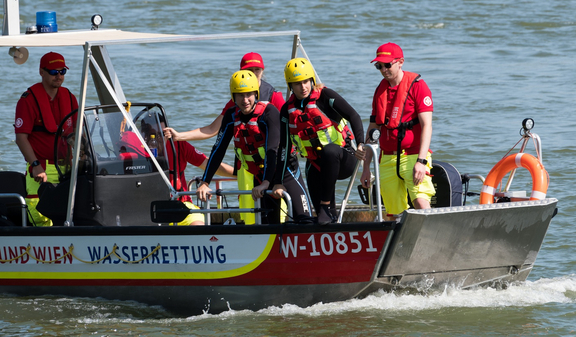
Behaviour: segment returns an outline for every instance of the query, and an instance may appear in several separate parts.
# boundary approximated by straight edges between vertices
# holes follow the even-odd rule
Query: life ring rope
[[[546,196],[549,183],[549,176],[540,160],[528,153],[517,153],[504,158],[497,163],[488,174],[482,187],[480,198],[480,204],[492,204],[494,201],[494,196],[497,188],[506,174],[515,169],[521,167],[527,168],[532,177],[532,192],[529,200],[543,200]]]

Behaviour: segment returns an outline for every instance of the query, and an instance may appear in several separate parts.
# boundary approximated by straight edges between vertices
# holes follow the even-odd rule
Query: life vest
[[[176,173],[176,186],[172,186],[178,191],[188,191],[188,187],[186,181],[185,175],[185,171],[186,165],[181,165],[185,167],[180,167],[180,158],[182,150],[181,142],[174,142],[175,147],[177,156],[176,157],[176,167],[174,171],[171,171],[170,180],[173,184],[174,173]],[[192,199],[190,195],[184,195],[179,198],[179,200],[184,202],[187,201],[192,203]],[[171,152],[171,146],[169,151]]]
[[[355,139],[347,124],[347,122],[343,117],[339,123],[337,123],[326,116],[318,107],[316,103],[321,93],[321,89],[312,91],[309,101],[304,109],[295,107],[295,95],[291,96],[288,102],[289,122],[290,137],[302,156],[307,158],[312,161],[319,158],[319,153],[323,147],[329,144],[334,143],[344,148],[347,139]]]
[[[238,109],[235,113],[234,122],[234,143],[236,155],[244,169],[256,176],[260,176],[263,171],[266,152],[266,134],[263,133],[258,124],[260,118],[263,114],[266,107],[269,103],[260,101],[257,102],[252,116],[249,121],[245,123],[240,120],[241,113]]]
[[[176,177],[176,183],[174,187],[178,191],[187,191],[187,188],[185,178],[185,171],[186,167],[180,167],[180,157],[183,150],[182,149],[181,142],[174,142],[174,147],[176,151],[176,167],[172,170],[170,170],[170,180],[173,184],[174,176],[175,173]],[[174,155],[171,146],[167,146],[168,148],[168,159],[172,165],[173,159],[170,157]]]
[[[390,86],[389,82],[384,78],[377,88],[374,96],[376,100],[374,107],[376,111],[376,115],[371,116],[370,121],[391,130],[398,129],[397,140],[397,162],[396,169],[397,175],[401,180],[405,180],[400,176],[400,156],[402,151],[401,144],[405,136],[406,129],[412,129],[413,126],[419,123],[418,117],[406,122],[402,122],[403,114],[409,93],[414,83],[420,79],[420,75],[412,72],[404,71],[402,79],[398,87],[391,109],[388,108],[388,90]]]
[[[413,84],[420,79],[420,75],[412,72],[404,71],[403,77],[399,85],[393,102],[392,103],[392,109],[388,109],[388,90],[390,86],[389,82],[385,79],[383,79],[377,88],[375,93],[376,101],[375,103],[376,113],[375,117],[373,121],[378,125],[382,125],[387,128],[392,130],[403,126],[406,127],[410,127],[415,124],[417,124],[418,119],[404,123],[402,123],[403,114],[408,95]],[[406,125],[406,123],[411,123],[411,125]]]
[[[58,128],[58,124],[68,113],[72,112],[72,95],[68,89],[64,87],[60,87],[55,98],[58,100],[59,111],[58,122],[56,120],[54,114],[51,110],[50,103],[50,98],[43,87],[42,83],[36,83],[25,92],[21,97],[26,98],[30,92],[36,103],[37,108],[42,119],[43,126],[34,126],[32,131],[37,131],[55,134]]]

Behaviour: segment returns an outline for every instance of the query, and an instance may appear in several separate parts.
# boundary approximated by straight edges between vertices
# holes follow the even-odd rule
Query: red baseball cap
[[[60,54],[53,52],[49,52],[42,57],[40,63],[40,68],[51,70],[62,68],[70,69],[66,66],[65,62],[64,57]]]
[[[240,70],[243,70],[249,68],[255,67],[265,69],[264,65],[263,60],[260,54],[252,52],[244,55],[241,61],[240,66]]]
[[[370,62],[378,62],[389,63],[395,59],[403,58],[403,52],[401,48],[396,44],[390,42],[380,46],[377,50],[375,59]]]

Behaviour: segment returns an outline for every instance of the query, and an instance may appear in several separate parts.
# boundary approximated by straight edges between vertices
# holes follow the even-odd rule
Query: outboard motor
[[[159,116],[165,116],[163,108],[158,104],[131,104],[131,109],[140,111],[132,118],[137,129],[130,128],[116,105],[102,105],[85,108],[85,123],[80,152],[79,165],[73,221],[75,226],[91,225],[104,226],[138,226],[158,225],[150,221],[150,203],[154,200],[169,199],[169,190],[160,173],[139,139],[137,133],[149,144],[153,138],[157,147],[152,150],[162,170],[168,177],[168,166],[165,144]],[[71,161],[76,133],[68,131],[60,127],[57,136],[55,150],[56,165],[60,175],[60,183],[56,186],[42,186],[39,192],[40,200],[37,207],[40,212],[53,220],[55,225],[65,222],[70,182]],[[76,113],[67,116],[75,121],[71,124],[75,126]],[[61,125],[67,124],[65,119]]]
[[[434,160],[432,162],[432,167],[431,171],[432,179],[436,192],[431,201],[431,207],[435,208],[440,207],[448,207],[463,206],[463,197],[462,176],[454,166],[448,163]]]

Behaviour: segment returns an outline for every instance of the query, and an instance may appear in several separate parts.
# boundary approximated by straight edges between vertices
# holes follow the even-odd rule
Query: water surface
[[[452,163],[460,172],[485,175],[519,139],[520,121],[529,116],[537,122],[534,131],[542,138],[544,163],[551,179],[548,196],[559,199],[559,213],[553,220],[529,281],[503,289],[451,290],[422,294],[376,293],[366,298],[301,308],[290,305],[268,308],[257,312],[232,310],[218,315],[207,314],[187,318],[175,317],[162,309],[134,303],[79,298],[0,296],[0,334],[8,336],[69,335],[125,336],[130,335],[250,336],[335,335],[359,336],[396,335],[408,336],[491,335],[576,335],[576,255],[574,226],[576,167],[574,106],[576,37],[576,0],[534,1],[429,1],[399,0],[383,2],[350,0],[229,2],[220,0],[188,1],[45,0],[41,2],[22,0],[20,6],[22,27],[34,23],[36,10],[56,10],[60,30],[90,28],[90,17],[97,12],[104,16],[103,27],[150,32],[200,34],[278,30],[301,30],[302,43],[324,83],[342,94],[362,116],[366,127],[371,110],[371,99],[381,76],[370,63],[379,44],[391,41],[403,46],[406,61],[403,69],[420,73],[432,90],[435,108],[432,147],[435,159]],[[109,48],[127,99],[132,101],[159,102],[166,108],[171,126],[186,131],[212,122],[228,99],[228,80],[245,52],[255,51],[264,55],[266,79],[284,93],[283,66],[290,57],[291,37],[253,40],[213,41],[182,45],[117,46]],[[20,94],[39,79],[38,62],[42,54],[51,50],[65,54],[70,67],[65,86],[78,93],[82,60],[82,48],[40,48],[31,50],[29,62],[17,67],[3,51],[0,112],[4,127],[0,129],[0,170],[24,170],[24,161],[14,142],[13,124],[14,108]],[[531,191],[529,175],[519,170],[512,189]],[[209,154],[214,139],[193,143],[199,149]],[[198,169],[189,167],[186,174],[189,178],[202,173]],[[94,92],[90,92],[90,104],[96,104]],[[345,181],[337,186],[340,193],[347,186]],[[533,144],[527,150],[534,154]],[[351,202],[360,202],[354,195]]]

